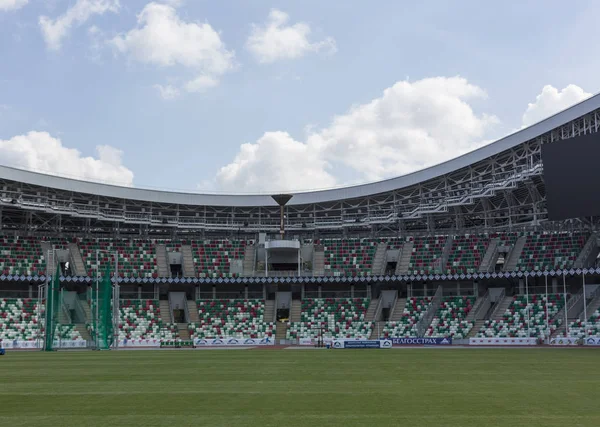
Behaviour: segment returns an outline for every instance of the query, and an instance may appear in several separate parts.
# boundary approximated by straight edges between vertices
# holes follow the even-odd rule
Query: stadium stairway
[[[503,270],[509,272],[515,271],[520,258],[524,247],[527,241],[527,236],[520,236],[517,240],[512,248],[504,266]]]
[[[264,321],[267,322],[275,322],[275,301],[273,300],[266,300],[265,303]]]
[[[479,331],[481,330],[482,326],[484,326],[485,322],[485,320],[476,320],[472,328],[468,334],[467,333],[466,339],[468,339],[476,336]]]
[[[395,304],[394,305],[390,313],[390,321],[398,322],[401,319],[404,312],[406,306],[407,300],[406,298],[396,298]]]
[[[75,276],[79,276],[79,277],[87,275],[87,270],[84,263],[81,253],[80,249],[77,243],[72,242],[68,244],[69,255],[72,265],[70,266]]]
[[[282,322],[278,322],[276,325],[275,344],[280,344],[282,340],[286,339],[288,327],[288,323]]]
[[[300,300],[292,300],[292,302],[290,312],[290,322],[300,322],[301,320],[302,301]]]
[[[317,277],[318,276],[324,276],[324,249],[323,245],[314,245],[313,254],[313,276]]]
[[[83,339],[89,342],[91,339],[86,323],[78,323],[74,326],[79,332]],[[85,322],[91,323],[91,310],[88,301],[84,300],[79,300],[80,305],[84,313],[85,317]]]
[[[88,301],[84,300],[79,300],[80,304],[83,310],[85,315],[85,319],[87,323],[91,323],[91,310]]]
[[[182,259],[182,265],[183,273],[184,277],[196,277],[196,269],[194,263],[194,257],[193,257],[191,245],[181,245]]]
[[[379,275],[384,275],[386,266],[387,265],[386,261],[386,257],[388,242],[382,242],[377,245],[377,248],[373,259],[372,274]]]
[[[40,240],[40,245],[43,258],[47,261],[48,261],[48,252],[52,250],[52,246],[50,242],[42,240],[41,242]],[[54,268],[52,268],[51,274],[54,274]]]
[[[71,320],[70,316],[63,302],[60,305],[60,310],[58,316],[58,323],[62,325],[68,325],[72,323]]]
[[[395,274],[398,275],[402,275],[407,274],[409,269],[413,251],[414,245],[414,241],[411,240],[404,243],[399,251],[396,269]]]
[[[250,277],[254,275],[255,265],[254,265],[256,253],[256,246],[248,244],[245,248],[244,260],[243,263],[243,275],[246,277]]]
[[[593,265],[600,251],[599,244],[598,235],[592,233],[589,237],[577,258],[573,266],[575,268],[584,268]]]
[[[179,323],[177,324],[178,336],[179,338],[184,341],[190,340],[190,334],[187,323]]]
[[[446,241],[442,250],[440,261],[440,268],[442,272],[445,270],[448,263],[448,260],[452,251],[453,247],[453,242],[456,236],[448,235],[446,239]]]
[[[196,301],[188,300],[187,303],[188,307],[189,319],[190,323],[200,324],[200,320],[198,310],[198,306]]]
[[[493,319],[490,320],[493,320],[498,321],[503,320],[503,318],[504,314],[513,301],[513,297],[505,296],[504,298],[494,310],[493,315]]]
[[[599,310],[600,308],[600,295],[598,295],[587,305],[586,309],[588,316],[588,317],[597,310]],[[582,315],[583,317],[583,312]]]
[[[374,323],[369,339],[379,339],[382,335],[386,322],[384,321],[379,321]]]
[[[479,268],[479,272],[484,273],[488,272],[493,271],[493,267],[494,267],[498,258],[498,247],[500,240],[496,238],[491,240],[489,244],[485,254],[482,260]]]
[[[155,247],[155,251],[157,264],[158,272],[159,277],[164,278],[171,277],[168,264],[167,257],[166,244],[157,244]]]
[[[169,302],[168,300],[160,300],[159,302],[160,316],[163,324],[171,324],[172,322],[172,318]]]
[[[375,318],[379,313],[380,315],[379,304],[380,300],[377,298],[373,298],[370,303],[365,316],[365,321],[368,322],[374,322],[380,320]]]
[[[590,301],[586,307],[586,311],[589,318],[596,310],[600,309],[600,295],[598,295]],[[564,335],[566,328],[563,316],[563,321],[560,326],[556,329],[552,335],[552,337],[560,336]],[[567,317],[569,326],[576,321],[586,321],[583,311],[575,318]],[[564,316],[564,310],[561,310],[561,312],[556,314],[557,316],[562,315]]]
[[[91,341],[91,337],[87,328],[85,324],[80,323],[76,323],[78,324],[75,324],[75,328],[79,333],[84,340],[88,342]]]

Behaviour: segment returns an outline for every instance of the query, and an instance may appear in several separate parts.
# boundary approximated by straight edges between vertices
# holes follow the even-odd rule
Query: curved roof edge
[[[544,120],[473,151],[439,164],[401,176],[377,182],[335,189],[290,193],[294,195],[289,205],[300,205],[364,197],[410,186],[453,172],[517,146],[593,111],[600,108],[600,94],[597,94]],[[277,206],[269,195],[257,195],[202,194],[143,189],[91,182],[45,174],[0,165],[0,178],[6,179],[27,184],[67,191],[90,194],[101,196],[159,203],[206,206],[248,207],[259,206]]]

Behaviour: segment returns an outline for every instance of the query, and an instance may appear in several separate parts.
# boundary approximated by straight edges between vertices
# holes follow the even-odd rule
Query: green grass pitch
[[[330,426],[600,426],[600,352],[593,349],[481,349],[328,350],[318,351],[281,350],[147,351],[28,353],[9,352],[0,359],[0,426],[7,426]]]

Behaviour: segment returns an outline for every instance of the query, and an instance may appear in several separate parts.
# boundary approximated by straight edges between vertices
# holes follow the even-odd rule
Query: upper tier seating
[[[548,318],[550,322],[550,331],[546,327],[546,299],[544,294],[537,295],[535,294],[529,296],[529,305],[527,305],[527,297],[524,295],[515,296],[513,300],[503,315],[503,319],[498,321],[490,320],[486,321],[478,333],[477,337],[528,337],[530,332],[532,337],[538,337],[540,336],[549,337],[563,321],[560,317],[554,321],[552,319],[564,305],[564,296],[560,294],[548,294]],[[528,315],[530,320],[528,329],[527,322]]]
[[[463,235],[454,237],[451,251],[449,255],[446,267],[446,274],[459,274],[476,273],[489,243],[489,238],[484,235]]]
[[[409,265],[409,274],[433,274],[441,270],[439,263],[440,263],[443,249],[446,242],[447,236],[431,236],[427,237],[418,237],[414,239],[413,253]]]
[[[423,316],[431,303],[432,297],[419,298],[413,297],[408,299],[400,320],[398,321],[390,321],[386,322],[382,333],[383,337],[410,338],[417,337],[417,331],[416,326],[418,322]]]
[[[499,239],[499,246],[513,246],[521,235],[521,233],[513,232],[507,232],[505,233],[493,233],[489,234],[489,240],[495,239]]]
[[[475,297],[471,296],[459,296],[457,297],[444,297],[439,308],[436,313],[425,335],[429,337],[438,338],[447,338],[451,337],[455,339],[461,339],[465,338],[473,326],[473,322],[465,320],[471,310],[475,301]]]
[[[30,299],[10,298],[12,299],[0,299],[0,340],[20,340],[27,341],[36,339],[39,331],[37,311],[37,301]]]
[[[152,242],[145,240],[105,239],[81,239],[79,245],[84,262],[88,270],[88,275],[92,276],[96,270],[96,260],[97,250],[107,251],[98,253],[98,258],[100,266],[100,272],[103,273],[106,265],[110,263],[111,268],[115,268],[114,261],[112,254],[116,251],[118,254],[118,270],[121,277],[130,277],[150,278],[158,276],[157,271],[155,250]]]
[[[287,339],[310,338],[316,338],[322,335],[329,338],[369,338],[374,324],[365,321],[365,316],[370,302],[369,298],[320,298],[315,299],[306,299],[302,300],[301,322],[291,322],[287,332]]]
[[[14,237],[0,237],[0,273],[6,275],[24,275],[26,276],[45,275],[46,264],[39,244],[34,238]]]
[[[414,242],[408,268],[409,274],[456,274],[477,272],[491,239],[500,239],[500,246],[513,246],[522,233],[492,233],[488,235],[461,235],[453,237],[447,261],[442,266],[442,255],[448,236],[374,238],[370,239],[325,239],[320,242],[324,248],[324,269],[326,275],[347,276],[366,276],[372,274],[372,267],[378,244],[387,242],[388,250],[398,250],[408,241]],[[216,278],[235,277],[238,270],[232,268],[233,260],[244,260],[246,242],[239,240],[142,240],[85,238],[77,240],[88,276],[96,272],[96,254],[99,249],[100,271],[108,262],[114,269],[114,261],[110,252],[118,252],[119,273],[122,277],[137,278],[158,278],[155,248],[156,244],[165,244],[167,251],[180,251],[183,245],[191,245],[195,271],[199,277]],[[516,267],[519,271],[536,271],[553,269],[572,268],[590,234],[578,232],[572,233],[531,232],[524,235],[527,239]],[[58,238],[0,237],[0,275],[44,275],[46,271],[46,257],[42,254],[40,242],[45,240],[58,249],[68,249],[68,240]]]
[[[264,321],[265,304],[264,300],[254,299],[227,299],[225,300],[198,300],[197,304],[200,321],[199,325],[192,322],[189,326],[190,336],[194,338],[256,338],[275,337],[275,324]]]
[[[589,236],[587,234],[575,233],[528,233],[527,240],[517,264],[517,270],[526,271],[538,271],[571,268],[582,250]]]
[[[370,274],[374,255],[376,251],[376,242],[366,239],[362,240],[358,239],[349,239],[345,240],[337,239],[326,239],[321,242],[324,248],[324,266],[326,274],[341,276],[365,276]]]
[[[577,337],[582,338],[586,336],[600,336],[600,310],[596,310],[589,318],[587,322],[577,321],[570,324],[569,331],[569,335],[573,337]]]
[[[196,265],[199,277],[219,278],[220,277],[233,277],[237,276],[230,272],[231,260],[244,258],[244,254],[246,243],[245,241],[216,240],[212,241],[199,242],[193,241],[191,244],[194,255],[194,261]]]
[[[119,340],[128,339],[158,339],[169,340],[178,338],[178,334],[176,325],[170,324],[163,324],[161,320],[159,302],[158,300],[120,300],[119,313]]]
[[[391,237],[393,238],[384,238],[380,239],[381,242],[385,242],[388,244],[387,249],[390,250],[397,250],[401,249],[403,245],[406,241],[406,239],[395,237]]]

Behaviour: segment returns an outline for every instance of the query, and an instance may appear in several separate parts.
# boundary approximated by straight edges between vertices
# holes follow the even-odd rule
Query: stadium
[[[600,96],[595,96],[545,120],[451,161],[398,178],[346,188],[291,194],[229,195],[190,194],[111,186],[0,166],[0,340],[6,355],[1,359],[0,372],[15,395],[2,394],[3,406],[24,405],[32,410],[30,422],[50,413],[49,425],[99,425],[104,415],[113,423],[191,423],[197,413],[207,412],[206,425],[278,425],[286,421],[295,426],[319,421],[337,425],[386,424],[384,415],[397,424],[407,420],[416,425],[431,425],[423,399],[441,403],[443,394],[455,393],[456,405],[444,404],[433,411],[441,424],[480,425],[494,419],[497,424],[596,425],[598,415],[577,415],[566,422],[564,406],[553,406],[565,386],[571,388],[578,403],[566,398],[563,405],[596,405],[583,396],[594,388],[596,356],[591,347],[600,344],[600,269],[595,196],[588,197],[595,184],[590,169],[595,155],[578,151],[586,144],[597,152],[600,123]],[[494,410],[469,409],[469,398],[461,390],[473,389],[484,402],[492,393],[500,397]],[[581,192],[563,191],[555,184],[582,173],[589,179],[575,183]],[[375,398],[385,408],[394,408],[394,398],[407,403],[402,415],[373,410]],[[417,347],[417,349],[344,352],[341,348]],[[266,350],[333,347],[330,352],[271,352]],[[62,395],[74,401],[72,412],[60,412]],[[467,349],[478,346],[502,346],[483,354]],[[470,378],[473,373],[491,377],[488,386]],[[413,378],[414,396],[401,383],[401,378]],[[151,394],[137,395],[147,376]],[[456,352],[429,350],[425,347],[462,348]],[[0,419],[17,426],[5,408]],[[532,406],[545,408],[532,419],[528,412]],[[513,372],[517,380],[513,384],[499,379]],[[400,377],[385,379],[393,370],[397,363]],[[553,346],[573,346],[580,350],[560,351]],[[539,375],[551,375],[553,382],[539,382]],[[577,162],[570,164],[567,152],[576,152]],[[280,408],[263,414],[270,401]],[[419,377],[413,376],[411,367],[420,366]],[[227,348],[220,353],[199,350]],[[74,350],[115,350],[97,353]],[[130,349],[173,351],[135,352]],[[102,403],[90,403],[103,395]]]

